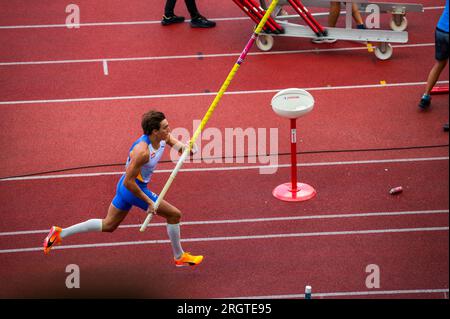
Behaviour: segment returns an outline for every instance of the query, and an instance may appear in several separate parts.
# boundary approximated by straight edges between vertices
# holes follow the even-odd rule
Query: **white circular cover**
[[[280,116],[292,119],[300,117],[308,113],[313,109],[314,103],[314,99],[312,95],[308,92],[302,89],[294,88],[290,88],[281,91],[276,94],[272,99],[271,103],[273,111]]]

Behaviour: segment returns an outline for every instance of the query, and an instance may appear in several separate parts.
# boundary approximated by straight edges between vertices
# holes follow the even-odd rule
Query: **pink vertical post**
[[[298,190],[297,183],[297,160],[296,155],[297,151],[296,144],[297,137],[296,130],[296,119],[291,119],[290,121],[291,137],[291,173],[292,189],[292,193],[296,194]]]

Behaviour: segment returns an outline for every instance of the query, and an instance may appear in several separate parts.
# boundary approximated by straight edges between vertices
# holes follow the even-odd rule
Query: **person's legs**
[[[157,215],[164,217],[167,221],[167,232],[172,245],[173,253],[174,255],[175,265],[179,267],[189,265],[197,265],[202,262],[204,256],[194,256],[184,252],[181,246],[180,239],[181,239],[180,232],[180,228],[181,212],[175,207],[169,203],[162,199],[157,211]]]
[[[163,200],[160,205],[157,211],[157,215],[164,217],[167,221],[167,227],[166,225],[168,236],[171,241],[174,257],[175,259],[179,259],[183,254],[184,252],[181,246],[180,239],[181,238],[180,233],[180,228],[181,212],[175,207],[167,202]]]
[[[68,237],[75,234],[87,232],[93,232],[97,231],[104,232],[113,232],[120,224],[124,220],[128,213],[128,211],[118,209],[111,203],[107,212],[107,216],[103,219],[91,219],[81,223],[71,226],[67,228],[63,228],[61,232],[61,238]]]
[[[176,3],[177,0],[167,0],[166,3],[164,13],[165,16],[169,17],[174,16],[174,10]]]
[[[191,16],[191,27],[196,28],[211,28],[216,26],[216,22],[212,21],[211,21],[207,19],[199,13],[195,0],[185,0],[186,5]]]
[[[163,19],[161,20],[161,24],[164,26],[173,24],[177,23],[181,23],[184,22],[185,18],[181,16],[177,16],[174,14],[174,10],[175,6],[177,0],[167,0],[166,2]]]
[[[180,233],[180,228],[181,212],[174,206],[164,200],[162,200],[156,212],[156,214],[166,219],[167,223],[167,232],[172,246],[174,258],[176,266],[194,265],[199,264],[202,260],[204,256],[193,256],[183,251],[180,241],[181,238]],[[121,193],[126,199],[127,197],[129,202],[147,212],[148,207],[147,203],[135,197],[131,198],[132,195],[128,194],[128,190],[122,190]],[[141,187],[141,189],[155,204],[159,196],[146,187]]]
[[[122,222],[124,220],[128,213],[128,211],[118,209],[111,204],[109,207],[107,215],[102,221],[102,232],[112,232],[117,229]]]
[[[102,223],[102,219],[90,219],[86,221],[81,223],[76,224],[66,228],[61,228],[61,232],[60,234],[61,238],[65,238],[74,235],[74,234],[90,232],[101,232],[103,228]]]
[[[427,81],[425,92],[424,94],[429,95],[438,80],[440,75],[446,66],[448,60],[443,60],[441,61],[436,61],[428,76]]]
[[[356,23],[358,28],[362,28],[363,25],[364,27],[364,22],[360,13],[358,5],[355,3],[353,3],[352,6],[352,15]]]
[[[56,227],[58,226],[53,226],[44,241],[44,253],[48,254],[53,246],[61,243],[62,239],[76,234],[91,232],[113,232],[120,224],[128,214],[128,210],[121,210],[117,208],[112,204],[110,204],[107,215],[104,219],[90,219],[84,222],[76,224],[66,228]]]
[[[330,2],[330,9],[328,19],[328,26],[331,27],[335,27],[337,23],[337,21],[340,15],[341,5],[342,4],[338,1],[334,2]]]
[[[419,103],[419,108],[424,109],[428,108],[431,104],[431,92],[434,86],[438,80],[441,73],[447,64],[447,60],[444,60],[440,61],[436,61],[428,76],[425,91]]]
[[[446,66],[449,58],[449,34],[436,30],[435,33],[435,59],[436,61],[428,76],[425,91],[419,103],[419,107],[422,109],[428,108],[431,104],[431,96],[430,94],[434,86],[438,80],[440,75]]]
[[[200,15],[198,10],[196,4],[195,0],[185,0],[185,3],[188,10],[190,14],[191,18],[194,18]]]
[[[180,210],[163,199],[160,204],[156,213],[160,216],[165,218],[166,219],[168,224],[179,224],[182,216]]]
[[[90,219],[86,221],[66,228],[62,228],[57,226],[52,226],[48,235],[44,240],[44,253],[48,254],[53,246],[61,243],[62,239],[79,233],[94,232],[111,232],[115,230],[127,215],[132,206],[130,199],[133,198],[123,185],[124,176],[122,176],[117,184],[116,193],[107,211],[107,216],[103,219]]]
[[[336,2],[332,1],[334,2],[330,2],[330,7],[328,19],[328,26],[331,27],[335,27],[340,14],[340,10],[341,6],[340,2]],[[333,43],[337,41],[335,40],[337,39],[328,37],[319,36],[310,40],[314,43],[318,44],[329,43]]]

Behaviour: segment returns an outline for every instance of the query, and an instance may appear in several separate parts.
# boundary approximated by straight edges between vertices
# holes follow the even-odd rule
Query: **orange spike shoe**
[[[177,267],[190,266],[195,266],[201,263],[204,257],[200,255],[198,256],[194,256],[189,253],[190,252],[186,252],[178,259],[174,259],[175,264]]]
[[[43,245],[44,253],[48,255],[50,251],[53,246],[53,245],[57,245],[61,244],[62,240],[60,236],[60,234],[62,230],[62,228],[55,226],[51,227],[51,228],[49,233],[45,239]]]

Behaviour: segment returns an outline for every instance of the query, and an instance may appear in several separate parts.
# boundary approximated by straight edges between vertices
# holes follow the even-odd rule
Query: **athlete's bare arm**
[[[180,141],[174,137],[173,138],[172,134],[169,134],[167,140],[166,139],[166,144],[174,148],[178,151],[180,155],[183,153],[185,147],[188,147]],[[193,147],[190,152],[190,155],[194,155],[196,153],[195,148],[196,147]]]

